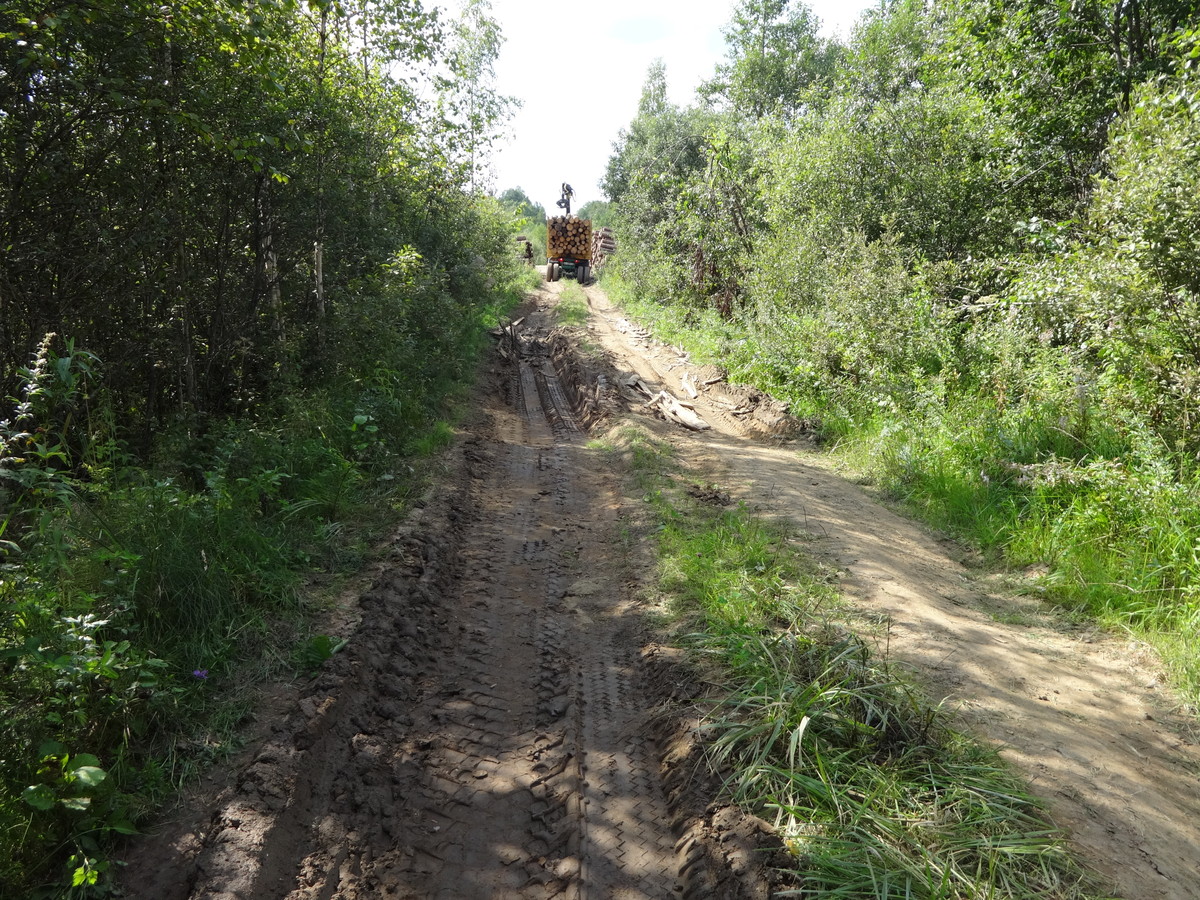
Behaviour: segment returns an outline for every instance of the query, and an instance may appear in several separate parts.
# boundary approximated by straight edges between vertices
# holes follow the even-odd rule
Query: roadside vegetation
[[[342,579],[356,570],[420,484],[420,459],[451,440],[454,406],[472,380],[484,333],[528,281],[511,252],[512,216],[484,194],[483,155],[511,103],[491,89],[490,68],[501,39],[484,2],[437,15],[414,2],[341,5],[266,1],[249,3],[10,4],[0,16],[0,171],[5,202],[0,220],[0,618],[0,897],[99,897],[111,894],[111,848],[199,771],[232,752],[252,699],[251,685],[264,676],[308,676],[341,645],[318,626]]]
[[[1087,877],[1067,856],[1064,840],[995,752],[952,728],[950,713],[934,706],[855,636],[847,610],[839,601],[832,576],[803,553],[803,535],[785,533],[734,504],[717,486],[699,482],[673,460],[670,449],[639,428],[629,427],[610,435],[602,446],[627,474],[645,508],[644,530],[655,536],[659,573],[649,589],[664,605],[669,632],[715,689],[707,699],[702,728],[709,758],[736,800],[774,824],[792,856],[798,896],[861,898],[1084,898],[1092,896]]]
[[[1200,318],[1200,116],[1200,6],[1189,0],[1144,0],[1083,5],[1044,0],[1018,7],[994,0],[929,4],[897,0],[867,12],[846,45],[820,38],[808,8],[786,0],[741,0],[727,28],[728,58],[687,107],[667,101],[667,66],[651,69],[635,119],[622,133],[605,178],[622,250],[605,284],[616,299],[673,342],[790,402],[792,411],[885,491],[937,526],[980,546],[994,562],[1031,573],[1030,589],[1156,645],[1188,705],[1200,707],[1200,430],[1200,351],[1195,324]]]
[[[532,246],[534,265],[544,265],[546,261],[547,231],[547,212],[541,204],[530,199],[520,187],[508,189],[499,195],[499,204],[513,216],[514,237],[524,237]]]

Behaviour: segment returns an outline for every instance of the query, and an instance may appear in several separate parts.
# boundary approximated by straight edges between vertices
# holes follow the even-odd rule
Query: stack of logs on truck
[[[547,258],[546,281],[557,281],[563,276],[572,277],[581,283],[586,283],[590,272],[593,247],[591,220],[565,215],[548,218],[547,223]]]

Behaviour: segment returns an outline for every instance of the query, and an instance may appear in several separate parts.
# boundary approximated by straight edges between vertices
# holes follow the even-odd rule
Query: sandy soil
[[[520,322],[504,333],[442,480],[396,536],[371,588],[341,611],[348,644],[311,683],[275,688],[264,701],[256,738],[242,760],[216,774],[158,830],[131,846],[123,884],[127,897],[148,900],[350,900],[354,898],[577,898],[766,897],[780,889],[778,845],[765,824],[716,801],[718,787],[700,764],[691,701],[704,690],[655,642],[636,599],[642,551],[621,535],[621,488],[583,441],[593,420],[633,415],[673,442],[683,459],[731,494],[809,535],[805,546],[835,564],[883,650],[961,712],[962,719],[1023,771],[1087,860],[1130,900],[1200,898],[1200,752],[1169,712],[1150,653],[1125,641],[1064,625],[1029,600],[1006,596],[958,562],[959,553],[841,479],[803,440],[787,439],[793,424],[778,403],[696,366],[626,322],[597,287],[589,287],[589,342],[602,351],[582,358],[563,334],[547,330],[559,282],[539,291]],[[700,390],[694,408],[713,427],[696,432],[650,418],[620,385],[630,375],[684,397],[683,376]]]

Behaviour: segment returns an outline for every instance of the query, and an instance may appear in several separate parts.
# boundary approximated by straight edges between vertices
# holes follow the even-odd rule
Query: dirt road
[[[968,570],[953,543],[936,540],[912,522],[893,513],[835,473],[825,457],[769,438],[777,429],[777,410],[750,391],[718,382],[702,389],[693,404],[712,430],[673,438],[683,458],[695,469],[713,473],[735,497],[808,533],[808,545],[843,571],[843,590],[856,601],[863,619],[875,622],[878,650],[911,670],[935,700],[944,699],[976,733],[993,742],[1021,770],[1085,860],[1130,900],[1195,900],[1200,897],[1200,759],[1195,721],[1172,715],[1173,702],[1149,649],[1128,640],[1069,625],[1035,599],[1018,597]],[[689,364],[676,350],[656,344],[611,307],[602,291],[589,290],[593,337],[621,368],[682,397],[688,393],[682,379],[701,386],[710,373]]]
[[[890,512],[776,434],[787,424],[778,406],[649,340],[591,287],[589,340],[603,350],[608,365],[588,364],[546,330],[560,284],[547,285],[503,342],[442,482],[397,536],[372,588],[347,609],[342,629],[351,641],[314,682],[273,696],[252,754],[199,804],[134,848],[124,882],[129,897],[159,900],[347,900],[351,898],[766,897],[781,886],[771,866],[774,841],[763,824],[719,803],[690,740],[688,708],[671,705],[693,689],[650,643],[632,583],[639,577],[636,552],[621,534],[619,488],[582,439],[597,405],[616,404],[622,375],[684,396],[683,375],[698,392],[694,407],[713,428],[696,433],[640,415],[691,464],[739,498],[812,534],[815,548],[844,572],[845,587],[877,626],[881,646],[962,711],[964,719],[1023,769],[1090,862],[1132,900],[1200,898],[1200,753],[1166,712],[1149,655],[1125,643],[1062,625],[1029,602],[1005,598],[954,560],[954,549]]]
[[[642,662],[647,636],[630,588],[618,520],[619,494],[582,435],[597,394],[597,374],[578,372],[547,338],[549,293],[501,340],[495,367],[452,458],[446,481],[396,540],[389,560],[345,628],[351,640],[319,679],[294,698],[274,698],[293,707],[209,808],[194,809],[136,848],[123,881],[129,896],[146,900],[320,900],[360,898],[584,898],[767,897],[771,839],[760,822],[717,804],[688,742],[686,726],[659,707],[674,688],[669,668]]]

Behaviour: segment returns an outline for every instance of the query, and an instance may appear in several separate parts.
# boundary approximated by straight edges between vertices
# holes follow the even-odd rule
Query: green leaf
[[[48,740],[39,745],[37,753],[37,759],[42,760],[50,758],[60,758],[66,755],[67,751],[66,746],[57,741],[52,740]]]
[[[141,833],[129,820],[121,818],[116,818],[111,820],[107,824],[108,828],[118,833],[126,835],[136,835]]]
[[[77,811],[84,811],[90,807],[91,801],[91,797],[73,797],[71,798],[64,798],[61,802],[65,808]]]
[[[107,778],[107,773],[102,769],[96,766],[90,765],[85,765],[77,768],[71,773],[74,778],[82,784],[88,787],[96,787]]]
[[[50,810],[54,805],[57,798],[50,787],[43,784],[27,786],[22,793],[22,799],[33,808],[41,810]]]

